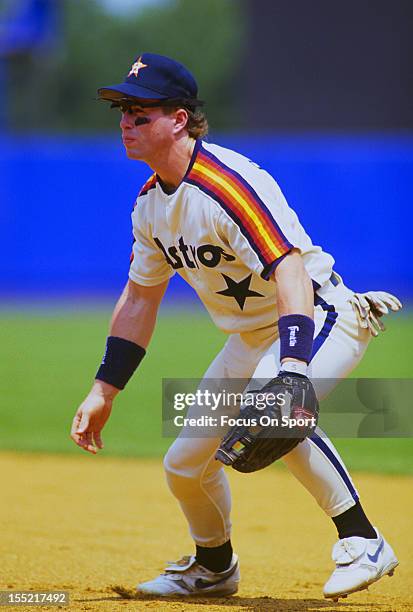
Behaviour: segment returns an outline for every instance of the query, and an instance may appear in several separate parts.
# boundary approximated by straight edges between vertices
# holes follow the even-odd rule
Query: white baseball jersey
[[[145,286],[153,286],[165,281],[177,272],[194,288],[218,327],[228,333],[244,332],[265,327],[277,321],[276,286],[272,272],[285,255],[294,247],[300,250],[309,277],[320,286],[327,284],[332,272],[333,258],[313,243],[300,223],[296,214],[288,205],[278,185],[268,173],[242,155],[217,145],[197,141],[188,170],[182,182],[172,194],[165,193],[155,174],[145,184],[138,195],[132,216],[134,239],[133,252],[129,276],[132,281]]]

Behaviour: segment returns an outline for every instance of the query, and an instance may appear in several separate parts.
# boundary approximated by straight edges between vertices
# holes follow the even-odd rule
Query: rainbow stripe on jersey
[[[293,246],[286,238],[277,224],[271,213],[255,191],[238,173],[201,146],[185,181],[196,186],[215,200],[227,213],[239,228],[265,268],[267,268],[290,251]]]
[[[145,183],[139,192],[138,197],[144,195],[151,189],[156,187],[156,183],[157,179],[156,173],[154,173]]]

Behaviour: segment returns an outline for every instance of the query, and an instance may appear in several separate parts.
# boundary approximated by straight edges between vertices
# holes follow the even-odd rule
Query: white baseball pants
[[[184,428],[165,455],[164,463],[168,485],[178,501],[188,521],[191,535],[197,545],[215,548],[230,539],[231,524],[230,520],[231,498],[229,486],[222,464],[213,458],[221,438],[200,438],[188,437]],[[337,287],[330,286],[319,291],[315,308],[315,335],[312,360],[309,369],[310,378],[338,379],[346,377],[359,362],[367,346],[370,337],[368,331],[360,328],[348,299],[352,292],[341,283]],[[356,503],[358,495],[353,483],[338,453],[329,439],[316,430],[311,439],[306,439],[282,459],[287,467],[312,495],[327,515],[333,517],[344,512]],[[279,341],[275,327],[246,333],[231,335],[221,351],[208,368],[203,379],[242,378],[272,379],[279,371]],[[323,397],[332,389],[324,388],[322,392]],[[278,474],[274,472],[274,488]]]

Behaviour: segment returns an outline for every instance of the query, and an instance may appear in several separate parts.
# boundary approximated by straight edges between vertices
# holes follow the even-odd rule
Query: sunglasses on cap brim
[[[117,108],[121,110],[121,112],[131,112],[132,108],[138,106],[143,109],[147,108],[166,107],[180,107],[187,108],[194,111],[199,106],[203,106],[204,104],[203,100],[193,99],[185,99],[179,98],[169,99],[147,102],[143,102],[142,99],[128,98],[119,98],[112,100],[105,100],[111,102],[110,108]]]

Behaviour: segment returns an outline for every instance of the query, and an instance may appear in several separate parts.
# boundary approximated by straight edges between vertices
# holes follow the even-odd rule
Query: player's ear
[[[186,110],[182,108],[178,108],[174,113],[175,125],[173,130],[175,134],[177,134],[183,129],[186,127],[188,120],[188,114]]]

